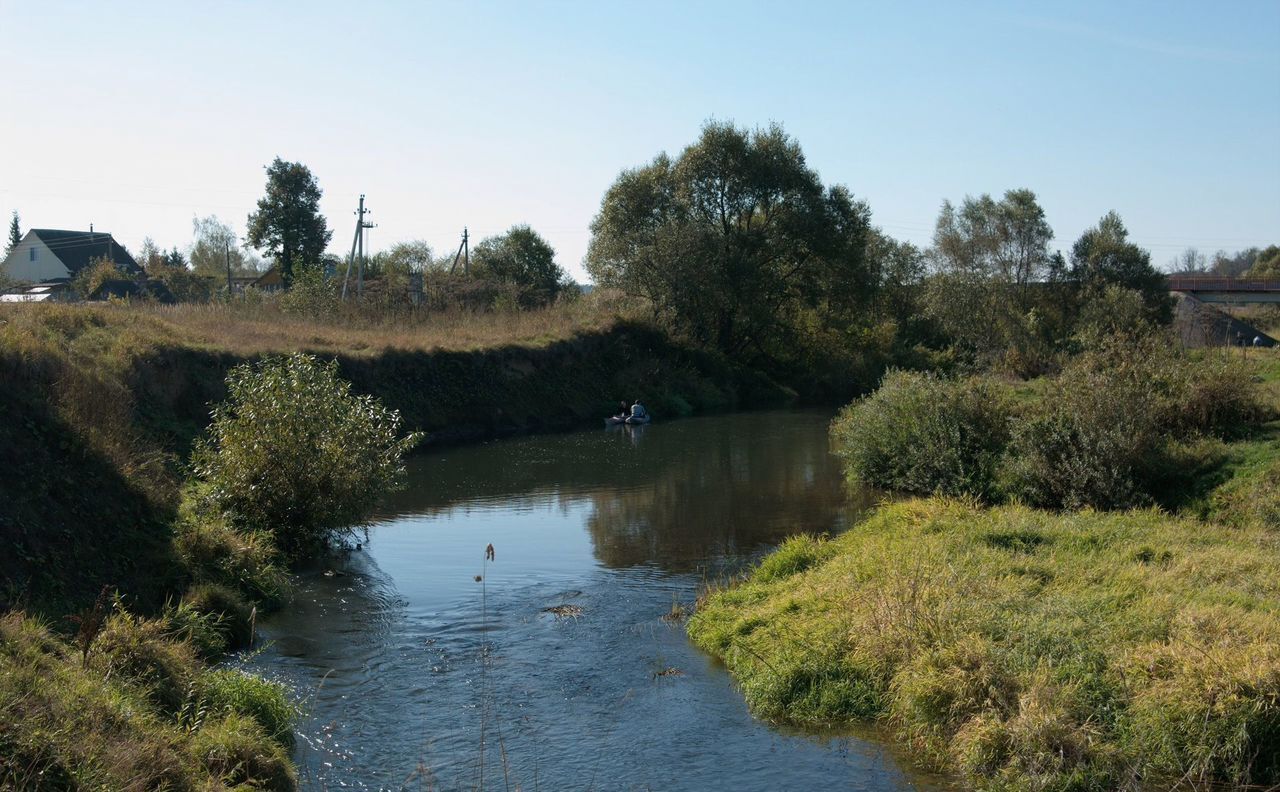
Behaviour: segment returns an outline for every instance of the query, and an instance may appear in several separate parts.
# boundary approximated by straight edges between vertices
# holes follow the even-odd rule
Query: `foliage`
[[[527,225],[516,225],[503,234],[483,240],[476,247],[473,255],[476,274],[481,277],[516,287],[519,305],[526,308],[550,304],[568,283],[567,273],[555,262],[555,252],[543,238]]]
[[[323,363],[311,355],[297,354],[235,367],[227,376],[228,400],[214,408],[208,434],[195,447],[192,458],[193,473],[205,484],[208,503],[241,526],[269,533],[286,554],[297,555],[318,550],[337,532],[362,522],[382,495],[402,473],[402,456],[419,440],[419,434],[399,435],[400,415],[371,397],[352,395],[350,384],[339,377],[336,362]]]
[[[148,268],[148,277],[163,284],[178,302],[206,302],[212,297],[216,282],[210,278],[191,271],[183,263],[176,266],[169,263],[170,259],[167,257],[158,264]]]
[[[1256,261],[1247,273],[1247,277],[1270,278],[1280,277],[1280,246],[1272,245],[1258,253]]]
[[[1168,324],[1172,319],[1172,304],[1165,276],[1151,265],[1149,253],[1128,241],[1128,232],[1118,214],[1111,211],[1101,219],[1096,227],[1086,230],[1073,245],[1071,251],[1071,274],[1085,294],[1096,294],[1112,284],[1139,292],[1143,297],[1147,320],[1155,324]]]
[[[988,497],[992,496],[996,470],[1007,439],[1010,408],[1004,395],[991,383],[983,379],[951,380],[926,373],[894,371],[887,374],[877,392],[848,406],[834,421],[832,431],[839,457],[843,459],[850,478],[871,486],[910,492]]]
[[[794,324],[802,309],[818,310],[824,323],[854,323],[873,295],[876,278],[866,254],[870,211],[843,187],[824,188],[795,141],[778,126],[752,131],[713,121],[704,127],[699,140],[674,160],[663,153],[646,166],[623,172],[608,190],[594,224],[586,266],[597,284],[646,298],[654,312],[697,341],[731,354],[786,356],[788,342],[799,335]]]
[[[1026,189],[1008,190],[999,202],[988,195],[966,198],[958,208],[945,201],[936,225],[930,257],[935,273],[926,283],[924,309],[946,335],[989,365],[1003,359],[1018,375],[1038,375],[1056,367],[1055,350],[1065,331],[1061,258],[1049,252],[1048,244],[1054,236],[1034,193]]]
[[[100,288],[105,282],[129,278],[111,259],[104,257],[91,261],[90,265],[83,268],[72,278],[71,289],[80,299],[86,299]]]
[[[16,245],[20,243],[23,235],[20,228],[20,220],[18,212],[15,209],[12,213],[8,231],[7,241],[5,251],[6,256]]]
[[[231,275],[238,276],[257,274],[261,264],[248,252],[237,247],[235,234],[231,226],[224,223],[215,215],[205,217],[193,219],[194,240],[189,255],[191,269],[197,274],[211,279],[216,283],[225,285],[229,267]]]
[[[1033,504],[1058,508],[1120,508],[1149,503],[1169,445],[1177,439],[1197,433],[1229,437],[1266,419],[1267,412],[1250,374],[1239,362],[1229,359],[1204,359],[1183,353],[1157,333],[1145,336],[1107,336],[1099,346],[1081,355],[1054,381],[1054,386],[1015,422],[1005,471],[1008,492]]]
[[[1272,529],[1260,524],[1227,528],[1154,512],[1051,514],[1014,506],[989,510],[942,499],[883,505],[868,521],[804,554],[817,560],[780,575],[768,561],[746,581],[706,596],[687,626],[692,640],[727,663],[756,714],[775,719],[836,726],[877,720],[893,732],[920,764],[960,774],[970,786],[993,790],[1150,788],[1267,786],[1280,782],[1280,621],[1273,604],[1280,595],[1280,563]]]
[[[258,201],[258,210],[249,215],[247,223],[247,243],[266,252],[280,269],[286,288],[292,285],[296,269],[307,264],[318,265],[332,235],[323,216],[319,212],[319,202],[322,192],[310,170],[303,164],[284,161],[278,157],[267,168],[266,195]]]
[[[341,303],[337,279],[326,277],[322,268],[315,265],[306,265],[298,268],[294,275],[291,288],[278,297],[280,309],[287,313],[317,318],[333,315],[338,310]]]

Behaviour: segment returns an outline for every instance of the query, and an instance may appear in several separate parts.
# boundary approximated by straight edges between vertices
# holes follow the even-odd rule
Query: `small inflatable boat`
[[[641,417],[631,416],[611,416],[604,419],[605,427],[623,425],[643,425],[648,424],[652,420],[650,415],[647,414]]]

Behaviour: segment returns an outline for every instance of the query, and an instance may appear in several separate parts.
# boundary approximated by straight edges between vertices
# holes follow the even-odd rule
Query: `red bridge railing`
[[[1270,278],[1243,278],[1188,276],[1178,275],[1168,277],[1169,287],[1171,291],[1194,292],[1280,292],[1280,279]]]

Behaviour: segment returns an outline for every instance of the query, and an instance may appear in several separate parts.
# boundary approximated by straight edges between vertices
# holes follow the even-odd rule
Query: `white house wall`
[[[28,232],[4,261],[3,268],[4,273],[9,279],[20,282],[36,283],[69,278],[69,272],[52,250],[32,232]],[[32,249],[36,253],[33,261],[31,253]]]

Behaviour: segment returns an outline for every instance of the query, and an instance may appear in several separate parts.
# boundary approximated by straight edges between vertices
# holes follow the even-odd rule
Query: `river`
[[[797,411],[716,416],[627,428],[512,439],[433,452],[410,460],[407,488],[388,499],[361,545],[328,568],[301,576],[293,603],[260,625],[267,647],[245,662],[257,671],[288,682],[305,701],[295,756],[305,789],[407,789],[900,790],[924,788],[883,745],[849,736],[805,734],[753,720],[724,668],[690,644],[672,606],[691,607],[705,582],[726,579],[791,533],[841,531],[867,502],[846,492],[827,444],[828,413]]]

